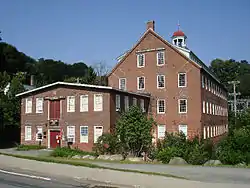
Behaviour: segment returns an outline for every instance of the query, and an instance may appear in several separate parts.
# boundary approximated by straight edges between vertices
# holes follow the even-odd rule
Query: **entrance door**
[[[60,131],[52,131],[51,129],[50,134],[50,148],[55,148],[59,146],[59,143],[57,143],[57,138],[56,140],[57,135],[60,135]]]

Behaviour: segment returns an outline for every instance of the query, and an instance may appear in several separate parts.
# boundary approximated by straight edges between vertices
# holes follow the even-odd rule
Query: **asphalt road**
[[[16,172],[17,171],[3,170],[1,168],[0,173],[0,188],[88,188],[90,184],[84,183],[80,183],[71,179],[66,179],[61,177],[56,178],[36,176],[37,175],[32,174]]]

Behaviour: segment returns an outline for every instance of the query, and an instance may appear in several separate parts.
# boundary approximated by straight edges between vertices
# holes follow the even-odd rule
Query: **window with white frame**
[[[186,125],[179,125],[179,133],[181,133],[182,132],[187,138],[188,134],[188,126]]]
[[[206,139],[206,127],[203,127],[203,138]]]
[[[103,109],[103,95],[101,94],[94,94],[94,111],[102,111]]]
[[[119,78],[119,88],[120,90],[124,90],[125,92],[126,88],[126,78]]]
[[[202,104],[203,108],[203,113],[206,113],[206,104],[204,100],[203,102],[203,106]]]
[[[137,106],[137,98],[133,97],[133,106]]]
[[[204,79],[204,75],[202,75],[202,88],[206,87],[205,86]]]
[[[213,129],[212,128],[214,127],[210,127],[210,137],[213,137]]]
[[[165,137],[166,127],[165,125],[158,125],[157,128],[158,135],[158,139],[163,139]]]
[[[67,139],[68,142],[73,142],[74,144],[75,140],[75,126],[67,126],[67,137],[68,141]]]
[[[208,81],[206,76],[205,78],[205,88],[207,91],[208,87]]]
[[[126,96],[124,98],[124,107],[125,111],[128,111],[129,107],[129,98],[130,97]]]
[[[32,139],[32,127],[30,126],[25,126],[25,141],[31,141]]]
[[[211,86],[210,88],[211,84],[210,86],[211,83],[209,79],[208,80],[208,89],[210,92]]]
[[[88,143],[88,126],[80,126],[80,143]]]
[[[212,105],[212,115],[216,114],[215,113],[215,107],[213,103]]]
[[[120,95],[117,94],[116,97],[116,111],[119,111],[121,107],[120,99]]]
[[[67,99],[67,112],[75,112],[75,96],[68,96]]]
[[[216,128],[217,127],[213,126],[213,135],[216,136]]]
[[[36,98],[36,113],[43,113],[43,100],[44,102],[43,98]]]
[[[206,103],[206,111],[208,115],[209,113],[209,105],[207,101]]]
[[[157,75],[157,88],[165,88],[165,75]]]
[[[165,64],[165,52],[163,51],[159,51],[161,52],[157,52],[157,65],[160,66]]]
[[[187,113],[187,99],[179,99],[178,103],[179,101],[179,113]]]
[[[37,127],[36,137],[36,141],[40,141],[39,137],[40,136],[38,135],[43,133],[43,131],[42,127]]]
[[[210,114],[212,114],[212,105],[210,101]]]
[[[145,54],[137,54],[137,67],[140,68],[145,66]]]
[[[32,113],[32,98],[26,98],[25,111],[27,113]]]
[[[88,95],[81,95],[80,98],[80,112],[87,112],[88,110]]]
[[[140,99],[140,106],[142,111],[145,112],[145,103],[144,99]]]
[[[142,77],[137,77],[137,89],[140,90],[144,90],[145,88],[145,77],[141,76]]]
[[[163,99],[158,99],[157,102],[157,113],[160,114],[164,114],[165,112],[165,100]]]
[[[97,143],[99,137],[102,136],[103,132],[103,126],[94,126],[94,143]]]
[[[178,87],[186,87],[187,84],[186,79],[186,73],[178,73]]]

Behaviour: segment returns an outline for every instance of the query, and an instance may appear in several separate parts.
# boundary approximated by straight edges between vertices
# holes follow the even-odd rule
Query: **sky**
[[[124,52],[132,48],[146,30],[146,22],[150,20],[155,20],[155,31],[161,36],[170,42],[172,33],[177,30],[178,21],[180,24],[180,29],[188,36],[187,45],[202,61],[208,65],[214,58],[242,60],[244,59],[250,62],[250,0],[175,0],[100,0],[45,0],[41,1],[27,0],[0,0],[0,29],[3,41],[12,44],[20,51],[36,59],[41,58],[48,58],[63,61],[67,63],[73,63],[81,61],[89,65],[92,65],[99,62],[103,62],[110,66],[114,66],[116,62],[116,58]]]

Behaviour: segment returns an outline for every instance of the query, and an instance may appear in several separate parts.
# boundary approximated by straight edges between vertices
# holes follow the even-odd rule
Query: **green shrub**
[[[56,157],[71,157],[77,155],[90,155],[95,156],[96,154],[92,152],[88,152],[80,150],[76,148],[77,149],[71,149],[67,147],[61,147],[63,148],[57,147],[51,154],[51,156]]]
[[[159,151],[158,150],[158,154],[156,156],[157,159],[163,163],[169,163],[170,159],[174,157],[181,157],[178,148],[174,147],[167,147],[169,148],[165,148]]]
[[[43,149],[47,148],[45,146],[35,145],[18,145],[16,150],[21,151],[36,150]]]
[[[106,133],[99,137],[97,142],[94,146],[93,151],[95,151],[95,153],[99,155],[108,154],[117,154],[121,153],[121,144],[119,140],[117,135],[115,134]]]

